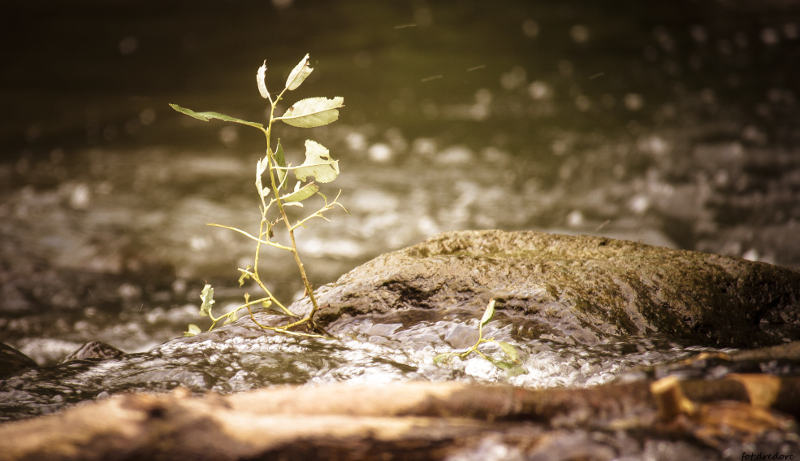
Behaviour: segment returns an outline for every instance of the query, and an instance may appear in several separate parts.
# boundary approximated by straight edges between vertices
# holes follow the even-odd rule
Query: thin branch
[[[252,310],[247,306],[250,316],[251,320],[258,326],[263,329],[274,331],[291,335],[306,337],[313,337],[325,339],[329,339],[321,335],[291,331],[286,329],[300,324],[305,323],[305,318],[304,321],[296,322],[293,324],[280,327],[274,327],[262,324],[255,319]]]
[[[222,225],[214,223],[207,223],[207,225],[212,226],[229,229],[235,231],[244,235],[260,243],[265,244],[288,251],[292,251],[292,248],[273,242],[260,239],[243,230],[234,227]]]
[[[330,222],[329,220],[322,215],[323,212],[331,209],[331,205],[327,205],[314,213],[299,221],[290,228],[293,230],[301,226],[305,227],[304,223],[315,217],[319,217],[326,220]]]
[[[329,204],[325,197],[325,205],[314,213],[299,221],[294,224],[291,228],[293,230],[301,226],[305,227],[304,223],[313,218],[318,217],[330,222],[331,221],[321,214],[329,210],[333,209],[335,205],[339,205],[345,212],[347,212],[346,208],[342,204],[337,202],[338,198],[341,193],[341,190],[334,201]]]
[[[244,269],[239,268],[238,270],[243,273],[250,275],[250,276],[268,296],[268,298],[262,298],[262,301],[268,299],[275,303],[284,313],[292,317],[297,317],[298,315],[292,312],[281,303],[271,292],[263,283],[257,273],[248,271]]]

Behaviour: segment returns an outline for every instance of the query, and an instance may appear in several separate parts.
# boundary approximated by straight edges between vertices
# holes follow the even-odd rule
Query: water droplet
[[[587,27],[583,25],[577,24],[570,27],[570,36],[575,43],[585,43],[589,38],[589,31]]]
[[[537,22],[531,19],[528,19],[523,22],[522,27],[523,34],[527,37],[531,38],[535,38],[539,33],[539,27]]]
[[[128,36],[124,38],[119,42],[119,50],[121,54],[125,55],[129,55],[133,53],[137,50],[138,46],[138,41],[136,37]]]

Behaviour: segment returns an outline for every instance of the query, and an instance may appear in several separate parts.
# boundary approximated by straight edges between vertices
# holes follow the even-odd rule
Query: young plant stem
[[[207,331],[211,331],[215,327],[218,322],[224,318],[229,318],[235,315],[240,310],[246,308],[249,310],[249,306],[261,303],[265,301],[270,300],[270,298],[262,298],[254,301],[249,301],[243,305],[237,307],[233,310],[221,316],[216,318],[209,312],[209,316],[212,321],[212,324]]]
[[[248,304],[247,307],[251,320],[258,326],[263,329],[284,333],[297,336],[309,337],[326,338],[330,337],[317,334],[312,334],[301,332],[292,331],[287,329],[307,322],[305,319],[297,321],[296,322],[279,327],[274,327],[262,324],[256,320]]]
[[[259,238],[256,245],[252,277],[259,286],[282,311],[288,315],[292,316],[296,316],[274,297],[269,289],[264,285],[259,276],[258,269],[260,250],[262,243],[261,239],[264,235],[264,224],[267,220],[266,215],[267,207],[262,207],[262,218],[260,222],[259,233]],[[262,198],[262,204],[263,202],[263,196]]]
[[[275,174],[275,169],[277,162],[271,149],[271,131],[274,120],[274,113],[277,103],[281,100],[286,88],[276,98],[274,102],[270,100],[271,106],[270,117],[268,125],[265,131],[267,147],[267,152],[270,180],[270,182],[281,217],[287,229],[291,244],[291,251],[293,255],[304,285],[305,291],[309,298],[312,304],[312,308],[308,315],[296,324],[307,323],[308,327],[313,331],[319,330],[313,319],[314,316],[319,309],[318,304],[313,292],[313,288],[308,278],[298,252],[294,232],[294,228],[291,224],[285,210],[284,204],[280,198],[279,185],[276,181]],[[263,235],[260,231],[259,238]],[[283,328],[290,328],[288,325]],[[262,195],[262,204],[264,199]]]
[[[268,245],[284,250],[291,251],[291,248],[277,243],[257,238],[251,234],[247,232],[240,229],[229,226],[213,223],[208,223],[209,226],[219,227],[232,230],[239,233],[244,235],[259,243]],[[263,229],[263,223],[266,218],[262,216],[262,231]]]
[[[298,88],[313,70],[309,65],[308,53],[291,72],[283,90],[274,97],[268,92],[265,81],[266,60],[256,74],[259,94],[270,102],[269,121],[265,124],[248,121],[215,112],[198,112],[173,104],[169,105],[176,111],[203,121],[214,119],[247,125],[261,130],[266,138],[266,154],[256,165],[257,174],[255,183],[259,193],[261,219],[257,236],[234,227],[211,223],[209,225],[233,230],[255,241],[256,245],[253,268],[240,269],[239,286],[247,279],[252,279],[267,296],[255,301],[250,301],[249,293],[245,293],[245,303],[217,318],[211,313],[215,302],[211,285],[206,284],[200,295],[202,302],[199,315],[208,317],[212,320],[211,330],[224,318],[226,324],[235,320],[239,310],[246,308],[253,322],[264,329],[295,335],[317,337],[331,337],[328,333],[315,323],[314,317],[320,308],[299,253],[294,231],[316,216],[329,221],[323,214],[337,205],[347,211],[336,199],[330,204],[324,194],[319,194],[325,201],[325,205],[291,225],[286,206],[303,206],[301,202],[319,192],[316,182],[324,183],[332,181],[339,174],[338,163],[329,157],[327,148],[312,140],[306,140],[306,161],[299,167],[287,166],[279,139],[275,152],[271,148],[271,135],[274,122],[280,120],[289,125],[302,128],[312,128],[329,124],[338,119],[339,110],[343,105],[343,98],[307,98],[297,102],[281,117],[274,116],[277,106],[286,92]],[[305,315],[294,313],[279,301],[261,280],[259,273],[261,250],[266,246],[291,252],[299,271],[304,287],[304,296],[308,296],[312,306]],[[274,304],[282,313],[291,317],[290,323],[275,327],[264,325],[256,321],[251,306],[259,303],[268,308]],[[273,240],[273,227],[282,220],[289,236],[290,246]],[[285,188],[291,169],[298,181],[294,191],[281,195],[280,191]],[[279,217],[272,221],[268,219],[268,212],[273,204],[277,204]],[[193,336],[201,330],[196,325],[190,324],[185,336]],[[288,331],[292,328],[305,325],[310,332]],[[264,174],[269,169],[269,187],[263,183]],[[312,175],[316,180],[302,186]],[[266,199],[270,192],[274,193],[274,198]]]

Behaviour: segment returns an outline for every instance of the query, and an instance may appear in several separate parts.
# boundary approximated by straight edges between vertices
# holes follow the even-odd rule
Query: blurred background
[[[800,3],[788,1],[634,0],[451,1],[171,0],[49,2],[32,0],[5,7],[0,29],[4,51],[0,89],[0,338],[43,364],[53,363],[88,340],[102,340],[128,352],[142,351],[181,334],[188,322],[198,323],[199,290],[207,280],[215,285],[219,307],[242,299],[236,269],[252,263],[253,245],[239,234],[205,225],[211,221],[257,232],[259,215],[254,181],[255,163],[265,151],[261,132],[218,121],[203,123],[170,110],[168,103],[264,122],[267,103],[257,95],[255,71],[267,59],[267,87],[276,94],[299,59],[309,52],[314,72],[299,89],[288,94],[278,113],[297,100],[311,96],[345,97],[339,122],[311,130],[275,125],[290,162],[302,163],[304,139],[321,141],[340,162],[341,177],[321,190],[332,198],[339,190],[351,216],[335,210],[301,231],[297,239],[313,283],[318,287],[379,254],[416,243],[441,230],[488,228],[598,234],[670,247],[737,256],[800,269],[800,169],[797,66],[800,61]],[[296,298],[301,287],[294,264],[286,255],[267,251],[262,257],[263,277],[283,299]]]

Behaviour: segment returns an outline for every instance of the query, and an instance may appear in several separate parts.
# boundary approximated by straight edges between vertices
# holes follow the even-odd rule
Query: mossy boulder
[[[388,317],[405,323],[459,316],[479,318],[489,299],[496,299],[498,315],[514,325],[513,333],[524,338],[566,338],[590,344],[611,336],[660,335],[682,343],[723,347],[751,347],[776,344],[800,337],[800,272],[783,267],[731,257],[678,250],[601,237],[560,235],[529,231],[512,232],[492,230],[442,233],[414,246],[385,254],[354,269],[334,283],[320,288],[317,297],[322,307],[318,321],[334,334],[346,329],[347,319],[357,316]]]

